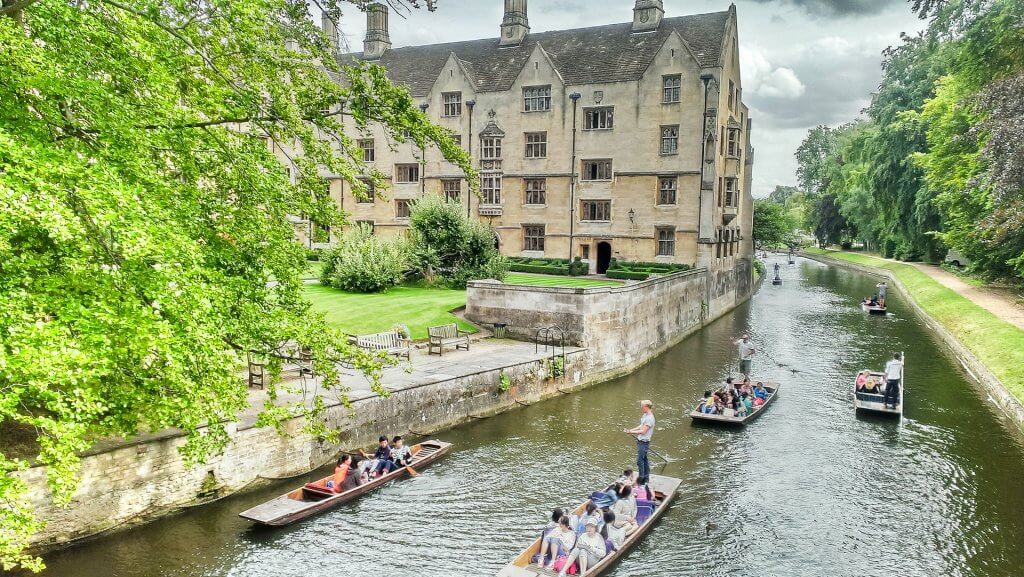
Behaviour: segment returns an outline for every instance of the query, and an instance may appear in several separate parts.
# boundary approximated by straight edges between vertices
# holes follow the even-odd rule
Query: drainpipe
[[[421,162],[422,168],[420,176],[421,190],[421,198],[425,192],[425,170],[426,166],[425,149],[422,145],[421,147]],[[429,104],[425,102],[418,106],[425,115],[429,105]]]
[[[473,118],[472,116],[475,105],[475,100],[467,100],[465,103],[467,107],[468,111],[469,128],[467,137],[468,145],[468,153],[472,166],[472,143],[474,138],[473,131]],[[471,195],[468,190],[471,185],[467,182],[467,218],[471,218]]]
[[[569,204],[570,208],[570,221],[568,247],[568,260],[571,264],[573,260],[573,249],[575,202],[574,198],[576,179],[576,147],[577,125],[577,104],[582,94],[574,92],[569,95],[573,105],[572,132],[571,157],[570,184],[570,200]]]

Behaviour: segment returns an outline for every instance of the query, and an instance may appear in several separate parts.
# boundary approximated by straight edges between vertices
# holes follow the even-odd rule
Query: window
[[[676,177],[659,177],[658,205],[675,205],[676,203],[677,183],[678,181]]]
[[[725,193],[725,207],[735,207],[737,199],[737,178],[726,178],[725,181],[726,188]]]
[[[502,150],[502,139],[499,137],[486,136],[481,138],[482,158],[492,160],[501,158]]]
[[[524,241],[523,248],[524,251],[543,251],[544,247],[545,225],[523,225],[523,237]]]
[[[419,164],[398,164],[396,167],[396,173],[395,182],[400,183],[414,183],[419,182]]]
[[[406,219],[410,217],[411,201],[406,199],[398,199],[394,202],[396,203],[396,218],[402,219]]]
[[[462,107],[461,92],[447,92],[442,94],[443,106],[443,116],[448,117],[454,117],[461,116]]]
[[[679,125],[661,126],[661,140],[660,153],[663,155],[672,155],[678,153],[678,143]]]
[[[374,228],[375,228],[373,220],[358,220],[354,223],[359,227],[368,229],[371,236],[374,232]]]
[[[358,141],[358,145],[362,152],[362,157],[364,162],[373,162],[375,159],[374,139],[363,139]]]
[[[536,132],[532,133],[526,133],[526,147],[525,154],[526,158],[545,158],[547,149],[546,132]]]
[[[739,157],[739,137],[740,133],[739,129],[731,128],[727,132],[727,155],[730,157]]]
[[[611,221],[611,200],[583,200],[581,203],[581,220],[586,221]]]
[[[542,205],[546,204],[546,179],[525,179],[525,204],[532,205]]]
[[[482,204],[489,205],[496,205],[501,204],[501,175],[495,174],[486,174],[481,176],[481,184]]]
[[[585,130],[611,130],[613,127],[613,107],[602,107],[600,108],[589,108],[585,110]]]
[[[735,102],[735,85],[733,81],[729,80],[728,104],[728,108],[733,111]]]
[[[676,103],[680,101],[681,83],[681,75],[668,75],[663,77],[663,103]]]
[[[524,99],[524,112],[530,112],[549,111],[551,106],[551,86],[536,86],[534,87],[526,87],[523,89]]]
[[[457,146],[462,147],[462,138],[461,134],[455,134],[451,135],[452,140],[456,143]]]
[[[321,244],[330,242],[330,226],[324,225],[314,222],[312,222],[312,235],[311,242]]]
[[[360,179],[360,181],[365,187],[365,199],[356,194],[357,203],[364,204],[373,204],[375,200],[375,190],[373,181],[370,179]]]
[[[656,227],[657,243],[657,256],[675,256],[675,232],[673,228],[669,227]]]
[[[441,181],[445,198],[449,202],[461,202],[461,179],[446,179]]]
[[[588,260],[590,257],[590,244],[585,244],[581,246],[581,260]]]
[[[583,160],[583,171],[582,180],[611,180],[612,176],[612,160]]]

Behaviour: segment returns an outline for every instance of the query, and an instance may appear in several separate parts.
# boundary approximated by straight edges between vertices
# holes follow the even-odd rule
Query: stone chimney
[[[504,16],[501,26],[501,33],[500,46],[508,46],[519,45],[525,38],[529,31],[527,12],[527,0],[505,0],[505,5]]]
[[[391,47],[388,29],[388,8],[384,5],[375,2],[366,6],[367,24],[366,35],[364,41],[364,57],[369,60],[378,60],[386,50]]]
[[[634,11],[634,19],[632,27],[632,32],[644,32],[657,30],[664,15],[663,0],[636,0]]]
[[[340,52],[339,41],[339,36],[337,28],[333,20],[332,20],[325,11],[322,15],[322,29],[329,42],[332,54],[337,54]]]

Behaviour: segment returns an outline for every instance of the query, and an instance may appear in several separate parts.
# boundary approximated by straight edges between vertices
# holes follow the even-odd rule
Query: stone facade
[[[369,10],[366,52],[339,56],[381,63],[394,81],[405,86],[433,121],[455,133],[481,172],[482,199],[470,194],[463,173],[434,150],[420,150],[412,143],[394,143],[378,127],[363,136],[368,164],[390,177],[390,190],[377,192],[374,202],[359,202],[349,182],[331,179],[331,193],[352,221],[371,223],[380,235],[398,234],[407,227],[407,202],[425,194],[448,194],[466,207],[467,212],[494,225],[502,252],[508,256],[583,257],[595,272],[602,272],[611,256],[624,260],[677,262],[714,269],[726,269],[752,254],[752,224],[750,120],[742,99],[735,6],[725,12],[666,18],[661,0],[636,0],[634,23],[530,34],[525,0],[508,0],[501,38],[391,49],[382,5]],[[298,225],[303,238],[313,227]]]

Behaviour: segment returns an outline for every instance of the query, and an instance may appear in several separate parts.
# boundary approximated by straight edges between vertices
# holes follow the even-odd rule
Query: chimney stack
[[[505,0],[505,6],[504,17],[501,26],[501,33],[500,46],[508,46],[519,45],[525,38],[529,31],[529,27],[527,13],[527,0]]]
[[[322,16],[322,29],[328,40],[330,45],[331,53],[337,55],[340,51],[338,30],[333,20],[329,17],[327,13],[323,11]]]
[[[634,19],[632,27],[632,32],[644,32],[657,30],[664,15],[663,0],[636,0],[634,11]]]
[[[388,29],[388,7],[376,2],[366,6],[367,24],[366,35],[364,41],[364,57],[369,60],[378,60],[386,50],[391,47]]]

